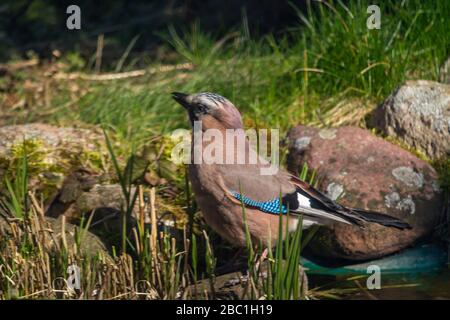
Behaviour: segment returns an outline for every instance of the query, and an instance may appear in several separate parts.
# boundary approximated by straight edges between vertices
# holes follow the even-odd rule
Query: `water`
[[[407,300],[450,299],[450,270],[448,266],[447,248],[434,244],[425,244],[385,258],[368,262],[334,268],[327,268],[305,259],[302,264],[309,269],[310,288],[319,287],[325,290],[329,290],[335,297],[346,299],[394,299]],[[376,265],[379,270],[380,288],[369,290],[366,283],[368,278],[374,271],[369,271],[368,267]]]

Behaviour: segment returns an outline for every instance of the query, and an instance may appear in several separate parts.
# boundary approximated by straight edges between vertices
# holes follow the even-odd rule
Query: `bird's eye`
[[[202,104],[198,104],[197,108],[200,113],[207,113],[208,109],[206,106]]]

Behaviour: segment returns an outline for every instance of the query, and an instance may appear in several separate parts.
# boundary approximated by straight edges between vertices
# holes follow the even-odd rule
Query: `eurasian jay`
[[[249,163],[249,155],[243,155],[244,163],[189,163],[189,176],[195,195],[196,200],[204,216],[206,223],[216,232],[233,245],[240,247],[246,247],[245,227],[242,207],[245,206],[246,222],[253,243],[267,245],[276,243],[279,232],[279,214],[287,214],[288,219],[283,219],[283,230],[295,231],[300,216],[302,216],[302,228],[307,228],[315,224],[326,225],[333,223],[342,223],[364,227],[364,223],[375,223],[388,227],[403,229],[411,228],[407,223],[385,214],[360,209],[348,208],[335,202],[313,187],[281,168],[274,175],[261,175],[261,168],[268,165],[266,160],[258,156],[256,163]],[[195,121],[200,121],[202,133],[212,129],[226,137],[225,131],[229,129],[236,130],[237,134],[245,135],[241,115],[235,106],[227,99],[217,94],[205,92],[196,94],[188,94],[173,92],[172,97],[187,110],[192,127]],[[243,149],[229,148],[226,141],[221,141],[225,159],[227,154],[238,157],[243,152],[254,155],[256,151],[250,146],[247,138]],[[205,139],[200,142],[205,150],[212,141]],[[194,146],[196,140],[192,138],[192,158],[196,150]]]

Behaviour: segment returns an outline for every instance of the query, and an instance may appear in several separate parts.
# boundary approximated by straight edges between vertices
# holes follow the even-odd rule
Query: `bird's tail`
[[[401,230],[406,229],[411,229],[412,227],[407,223],[397,218],[384,214],[377,212],[365,210],[363,209],[349,208],[350,211],[355,214],[355,218],[368,222],[372,223],[376,223],[388,227],[393,227]]]

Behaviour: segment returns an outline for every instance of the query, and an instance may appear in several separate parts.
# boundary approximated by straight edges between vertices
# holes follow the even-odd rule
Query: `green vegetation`
[[[450,5],[448,1],[426,2],[413,0],[381,4],[381,29],[369,30],[366,25],[368,4],[364,1],[350,2],[346,7],[340,0],[334,5],[323,2],[314,2],[305,15],[298,10],[299,24],[281,34],[267,36],[261,39],[253,39],[250,31],[244,28],[219,39],[205,33],[196,25],[181,34],[170,28],[168,33],[161,36],[177,51],[179,63],[192,62],[192,69],[154,73],[138,78],[103,82],[95,81],[89,82],[89,92],[76,103],[77,108],[69,107],[54,114],[63,121],[70,117],[87,123],[111,125],[124,137],[144,141],[150,134],[165,132],[187,125],[184,113],[170,98],[170,91],[192,92],[207,91],[217,92],[227,97],[239,107],[249,125],[279,127],[284,130],[293,124],[319,121],[318,115],[326,118],[327,112],[343,101],[348,101],[354,109],[382,101],[394,88],[407,79],[437,79],[440,67],[449,55],[450,41],[449,33]]]

